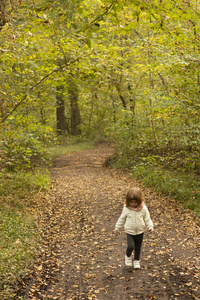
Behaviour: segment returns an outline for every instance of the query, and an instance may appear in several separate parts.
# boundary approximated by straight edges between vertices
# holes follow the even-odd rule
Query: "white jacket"
[[[115,230],[119,230],[124,227],[126,233],[133,235],[137,235],[143,233],[145,229],[146,228],[151,229],[149,228],[153,228],[153,223],[150,217],[150,214],[147,207],[144,204],[141,210],[137,211],[130,207],[128,209],[125,205],[124,207],[120,217],[119,218],[115,226]]]

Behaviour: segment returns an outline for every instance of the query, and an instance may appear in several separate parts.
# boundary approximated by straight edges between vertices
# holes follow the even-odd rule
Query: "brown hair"
[[[131,189],[127,192],[125,204],[127,208],[128,207],[130,206],[130,202],[133,200],[135,200],[137,203],[139,207],[144,201],[144,200],[141,190],[137,188],[133,188]]]

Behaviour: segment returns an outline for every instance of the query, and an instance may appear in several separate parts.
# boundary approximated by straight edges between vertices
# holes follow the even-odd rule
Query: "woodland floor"
[[[26,287],[23,299],[77,300],[81,299],[118,300],[139,299],[180,300],[200,299],[200,263],[199,259],[200,245],[200,229],[195,223],[192,214],[183,208],[173,200],[144,187],[125,172],[105,167],[104,163],[113,154],[113,149],[108,144],[101,144],[96,149],[83,151],[58,158],[54,161],[54,165],[50,170],[53,183],[51,191],[43,200],[43,207],[39,217],[43,242],[40,256],[36,260],[33,273],[24,283]],[[115,224],[122,210],[125,196],[127,189],[135,186],[140,187],[143,191],[155,228],[152,234],[145,232],[141,258],[141,270],[135,270],[124,266],[124,258],[126,247],[126,238],[123,231],[117,236],[112,234]]]

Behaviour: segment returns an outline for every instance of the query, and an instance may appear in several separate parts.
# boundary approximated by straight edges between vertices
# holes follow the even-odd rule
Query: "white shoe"
[[[129,258],[126,254],[125,257],[125,265],[130,267],[131,265],[132,267],[132,262],[131,255]]]
[[[138,260],[134,260],[133,265],[135,270],[136,269],[140,269],[140,262]]]

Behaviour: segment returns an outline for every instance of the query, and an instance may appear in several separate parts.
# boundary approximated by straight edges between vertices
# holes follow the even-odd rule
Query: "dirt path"
[[[195,225],[191,214],[183,209],[173,201],[144,188],[137,182],[123,172],[104,167],[103,164],[113,151],[108,145],[101,145],[93,150],[86,150],[56,159],[55,164],[51,171],[53,186],[51,191],[44,201],[44,208],[41,217],[43,228],[43,237],[44,241],[41,251],[41,255],[37,260],[33,274],[23,299],[56,299],[60,300],[83,299],[114,300],[139,299],[180,300],[200,299],[200,263],[199,259],[200,241],[200,232],[199,227]],[[126,246],[126,241],[124,231],[118,237],[112,234],[116,222],[121,212],[125,195],[128,188],[138,186],[142,189],[155,226],[154,234],[145,233],[141,259],[141,270],[135,270],[124,266],[124,257]],[[45,219],[42,217],[45,213]]]

